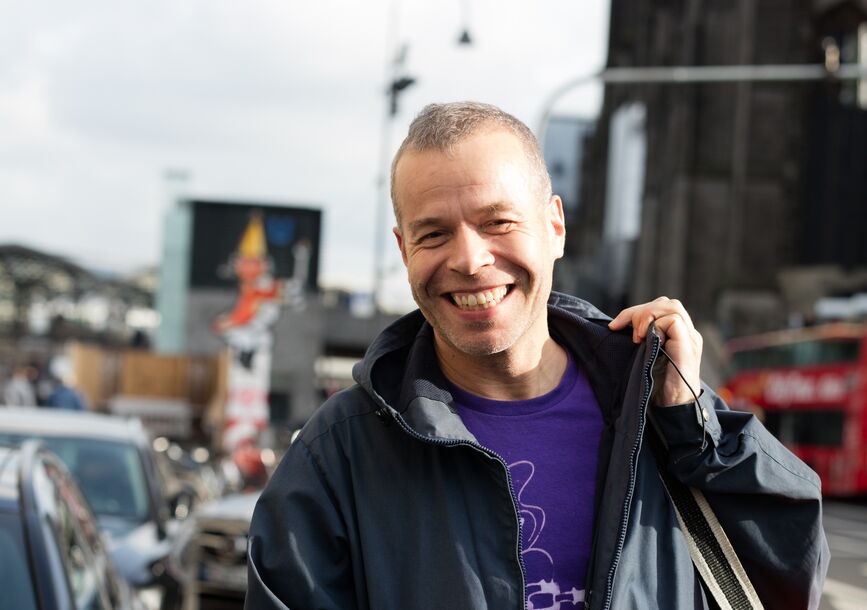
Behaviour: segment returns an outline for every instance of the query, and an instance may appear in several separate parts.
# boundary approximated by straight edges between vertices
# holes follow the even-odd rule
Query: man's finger
[[[693,324],[690,316],[686,309],[683,305],[680,300],[676,299],[672,299],[668,302],[684,320],[687,324],[688,327],[693,328]]]
[[[665,297],[659,297],[653,301],[624,309],[608,324],[612,330],[620,330],[630,324],[633,326],[633,340],[638,343],[646,337],[648,328],[651,323],[667,316],[674,315],[679,316],[684,322],[687,329],[695,329],[688,313],[679,300]]]
[[[629,307],[624,309],[609,323],[609,327],[613,330],[618,330],[630,324],[637,326],[638,321],[636,318],[641,316],[644,310],[649,310],[650,307],[665,297],[660,297],[654,301]]]
[[[662,316],[656,319],[655,328],[659,334],[665,337],[670,337],[672,327],[676,325],[678,321],[678,316],[675,314],[671,314]]]
[[[683,319],[689,328],[693,327],[691,319],[681,302],[677,300],[669,300],[664,303],[658,303],[654,302],[648,305],[647,312],[651,314],[656,320],[666,316],[675,315]]]
[[[672,313],[656,319],[655,328],[662,334],[671,339],[686,341],[694,341],[697,334],[698,334],[688,321],[684,319],[681,315]]]
[[[619,330],[626,327],[632,320],[633,313],[639,306],[633,306],[623,310],[615,316],[615,318],[609,322],[608,326],[613,330]]]
[[[656,320],[658,315],[651,310],[642,312],[634,318],[633,325],[634,329],[633,338],[635,342],[639,342],[646,337],[650,324]]]

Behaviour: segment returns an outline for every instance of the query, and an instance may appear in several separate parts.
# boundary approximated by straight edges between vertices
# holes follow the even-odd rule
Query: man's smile
[[[473,311],[491,308],[501,302],[509,291],[509,286],[504,285],[473,292],[454,292],[448,293],[453,303],[460,309],[466,311]]]

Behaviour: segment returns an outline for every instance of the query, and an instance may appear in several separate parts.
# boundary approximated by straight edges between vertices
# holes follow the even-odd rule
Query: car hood
[[[218,520],[250,522],[255,506],[260,494],[259,492],[228,495],[200,506],[195,512],[196,519],[209,521]]]
[[[171,540],[160,533],[155,522],[151,521],[139,524],[120,519],[101,517],[99,521],[102,528],[108,535],[108,542],[111,555],[119,573],[134,586],[139,587],[148,585],[162,574],[166,567],[164,561],[171,549]]]

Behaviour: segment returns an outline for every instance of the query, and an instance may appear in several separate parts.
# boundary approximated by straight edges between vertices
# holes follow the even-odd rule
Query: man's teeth
[[[454,293],[451,295],[454,302],[459,308],[466,310],[474,310],[485,309],[493,306],[500,302],[507,293],[507,289],[504,285],[493,289],[476,293],[464,293],[458,294]]]

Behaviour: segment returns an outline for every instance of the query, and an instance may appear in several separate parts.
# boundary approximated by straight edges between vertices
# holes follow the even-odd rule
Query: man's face
[[[554,261],[562,255],[565,232],[561,200],[555,196],[548,199],[540,192],[520,141],[508,131],[490,131],[474,135],[458,144],[450,156],[437,151],[408,152],[399,160],[395,175],[395,191],[400,211],[400,226],[395,229],[414,299],[434,330],[440,354],[482,356],[539,345],[548,337],[546,304],[551,288]]]

